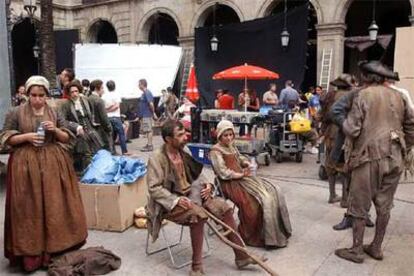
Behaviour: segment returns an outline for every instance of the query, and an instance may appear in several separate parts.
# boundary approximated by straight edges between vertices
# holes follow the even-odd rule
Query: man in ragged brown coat
[[[206,209],[234,229],[236,229],[236,224],[232,215],[231,207],[227,205],[223,199],[218,199],[211,196],[212,186],[201,174],[203,165],[194,160],[190,154],[183,150],[186,143],[186,135],[184,127],[180,122],[172,121],[167,121],[163,126],[161,131],[163,139],[165,143],[161,148],[157,149],[148,161],[148,171],[147,178],[149,197],[147,208],[146,207],[149,218],[148,230],[155,242],[158,237],[162,219],[167,219],[176,223],[189,226],[193,253],[192,262],[192,269],[189,275],[204,275],[202,264],[202,252],[204,229],[204,225],[208,217],[204,209]],[[255,264],[255,261],[243,252],[234,249],[236,266],[240,269],[250,264]],[[234,243],[241,245],[242,241],[235,234],[231,234],[226,237]],[[197,189],[195,186],[201,184],[201,188]]]
[[[351,172],[351,182],[349,196],[348,215],[353,216],[353,246],[349,248],[337,249],[334,253],[341,258],[358,263],[362,263],[364,259],[364,252],[373,258],[379,260],[384,259],[381,247],[389,220],[394,197],[401,174],[404,168],[404,156],[414,143],[414,113],[408,104],[407,98],[395,90],[383,85],[386,78],[394,78],[394,73],[377,61],[365,62],[360,63],[362,78],[365,85],[354,98],[352,108],[342,125],[343,130],[347,137],[346,159],[346,166]],[[371,201],[374,202],[377,215],[375,236],[371,244],[363,246],[363,240],[366,220],[371,206]]]
[[[334,148],[336,139],[338,132],[338,126],[332,121],[330,112],[331,108],[341,97],[350,92],[355,88],[355,81],[354,77],[348,74],[343,74],[329,84],[337,88],[334,90],[330,91],[321,97],[321,106],[320,115],[322,124],[321,128],[321,132],[324,138],[325,150],[325,162],[324,166],[328,176],[329,188],[329,198],[328,203],[332,204],[341,200],[341,207],[346,208],[347,206],[347,196],[348,176],[344,173],[343,166],[343,162],[336,160],[331,156]],[[337,197],[335,186],[337,178],[341,173],[343,180],[342,198]]]

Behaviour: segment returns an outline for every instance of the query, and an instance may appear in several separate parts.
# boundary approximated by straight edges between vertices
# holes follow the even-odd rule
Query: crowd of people
[[[116,150],[115,144],[120,144],[121,155],[130,155],[127,147],[129,122],[126,118],[125,114],[121,114],[121,95],[117,90],[115,81],[110,80],[105,83],[98,79],[90,81],[86,78],[81,81],[75,79],[75,72],[70,68],[64,68],[57,78],[57,87],[48,91],[48,96],[55,95],[61,95],[63,100],[58,106],[58,110],[67,123],[67,127],[76,137],[71,146],[71,150],[76,171],[80,173],[88,166],[95,153],[102,148],[108,150],[115,154],[119,154]],[[153,132],[154,120],[164,120],[185,116],[184,120],[190,125],[190,110],[185,100],[178,110],[178,100],[170,87],[163,91],[157,107],[155,105],[153,94],[147,87],[147,82],[144,78],[138,81],[138,87],[141,92],[138,103],[136,115],[140,122],[140,130],[146,137],[147,143],[140,151],[153,151]],[[26,86],[20,85],[13,99],[13,106],[20,106],[27,102],[30,96]]]
[[[64,69],[59,80],[66,99],[57,110],[49,106],[46,99],[50,90],[48,81],[42,76],[29,77],[25,85],[25,93],[15,95],[26,99],[8,113],[0,138],[1,147],[10,149],[8,168],[5,225],[5,255],[12,264],[21,264],[26,271],[32,271],[47,266],[54,255],[81,247],[87,238],[86,222],[76,172],[84,170],[94,153],[101,148],[114,152],[114,140],[118,137],[122,153],[128,155],[124,128],[120,116],[120,100],[114,80],[105,84],[108,91],[104,93],[104,83],[100,80],[77,82],[72,71]],[[414,166],[403,162],[414,143],[414,108],[407,91],[394,86],[399,76],[378,61],[360,62],[361,78],[359,84],[353,76],[343,74],[331,83],[336,89],[325,93],[319,86],[301,96],[294,88],[291,81],[287,81],[278,98],[275,84],[271,84],[268,91],[263,95],[263,104],[271,106],[279,106],[300,111],[305,108],[318,125],[319,136],[326,145],[326,166],[329,185],[329,203],[341,202],[341,207],[348,208],[345,217],[334,229],[341,230],[352,226],[353,247],[337,249],[335,253],[338,257],[357,263],[364,262],[364,253],[377,260],[383,260],[382,246],[397,186],[405,166]],[[215,196],[213,183],[202,174],[203,165],[195,160],[185,149],[187,138],[184,124],[176,119],[180,113],[187,117],[194,104],[185,99],[177,110],[177,99],[168,95],[172,91],[165,91],[161,100],[162,114],[168,117],[160,129],[164,145],[154,150],[152,132],[154,119],[158,119],[152,93],[147,89],[147,80],[141,79],[137,84],[142,93],[139,102],[139,114],[142,131],[146,134],[147,144],[142,151],[155,151],[149,158],[147,180],[149,199],[146,209],[149,234],[156,240],[164,219],[189,226],[193,256],[190,275],[204,275],[202,256],[204,225],[211,213],[239,232],[242,239],[230,231],[227,238],[234,244],[276,249],[286,247],[292,230],[288,209],[282,192],[276,184],[255,176],[252,162],[241,154],[234,145],[235,129],[231,121],[223,119],[217,125],[217,142],[211,149],[210,155],[213,169],[223,197],[232,201],[238,209],[239,225],[234,221],[232,209],[223,198]],[[238,105],[257,112],[260,107],[259,100],[253,90],[245,90],[238,98]],[[369,245],[363,244],[365,226],[375,226],[368,217],[372,202],[376,208],[375,237]],[[258,262],[236,247],[234,251],[236,268],[242,269]],[[234,108],[234,98],[226,91],[220,91],[216,107]],[[339,175],[343,180],[342,199],[336,194],[335,183]]]
[[[300,93],[295,89],[292,81],[288,79],[285,83],[285,87],[278,92],[276,83],[270,83],[268,91],[264,92],[261,100],[254,89],[245,88],[237,97],[237,110],[247,112],[257,112],[265,115],[270,109],[281,109],[288,111],[299,112],[304,117],[312,121],[312,130],[301,135],[309,145],[305,148],[305,152],[314,154],[318,153],[318,141],[320,124],[318,115],[321,108],[320,98],[323,91],[321,86],[310,87],[308,91],[304,93]],[[227,89],[220,89],[215,92],[214,108],[227,110],[230,109],[236,109],[234,98]],[[247,131],[243,126],[239,128],[239,136],[251,135],[252,126],[248,124]]]

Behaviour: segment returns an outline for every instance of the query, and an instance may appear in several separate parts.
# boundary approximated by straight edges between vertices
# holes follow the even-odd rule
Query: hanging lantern
[[[285,27],[281,34],[281,43],[283,48],[287,48],[289,44],[289,41],[290,35],[286,28]]]
[[[211,49],[212,52],[216,52],[218,51],[218,47],[219,41],[217,37],[215,36],[217,35],[213,35],[213,36],[210,41],[210,45]]]
[[[373,41],[377,40],[377,37],[379,28],[375,21],[374,19],[368,29],[369,33],[370,40]]]

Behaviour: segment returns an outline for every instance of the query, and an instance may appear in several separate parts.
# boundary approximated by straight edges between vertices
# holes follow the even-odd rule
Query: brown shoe
[[[246,267],[251,264],[254,265],[258,263],[250,257],[248,257],[248,258],[240,260],[235,260],[236,265],[238,269],[242,269]],[[264,256],[261,256],[260,259],[263,262],[265,262],[269,259]]]
[[[383,260],[383,254],[382,250],[376,250],[370,245],[363,245],[363,249],[365,253],[371,257],[376,260]]]
[[[358,252],[352,248],[343,248],[335,250],[335,255],[343,259],[357,263],[363,263],[364,259],[364,255],[363,254]]]

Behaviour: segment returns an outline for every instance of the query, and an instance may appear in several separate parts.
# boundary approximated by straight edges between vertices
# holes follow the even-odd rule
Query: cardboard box
[[[133,224],[134,220],[134,212],[138,207],[145,206],[147,202],[147,192],[146,175],[136,180],[134,183],[121,185],[109,184],[86,184],[80,183],[80,190],[86,215],[88,228],[98,230],[122,232]]]

